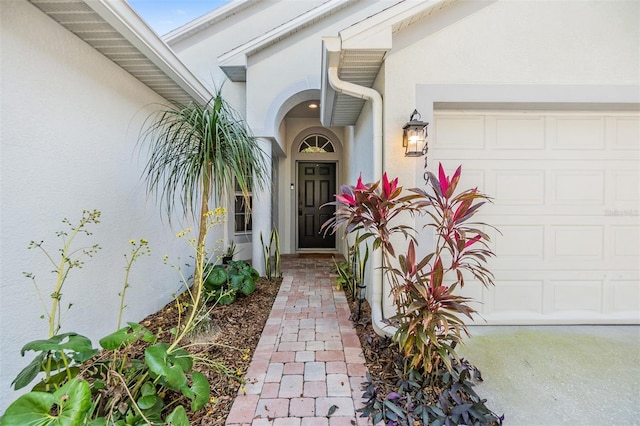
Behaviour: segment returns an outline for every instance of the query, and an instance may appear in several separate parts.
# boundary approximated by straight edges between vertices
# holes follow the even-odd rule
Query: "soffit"
[[[366,100],[336,92],[328,83],[326,76],[329,67],[337,67],[339,79],[369,88],[373,85],[387,53],[392,48],[392,35],[428,17],[458,0],[433,0],[417,2],[410,0],[405,0],[340,31],[338,38],[327,39],[323,49],[322,82],[322,121],[324,125],[343,126],[356,124]]]
[[[173,52],[143,21],[124,0],[28,0],[36,7],[129,73],[167,100],[183,103],[194,101],[204,104],[211,96],[210,92],[188,70],[178,59]]]
[[[372,87],[387,52],[385,49],[352,49],[341,52],[340,65],[338,69],[339,79],[366,87]],[[339,93],[337,93],[333,100],[333,113],[331,121],[331,125],[336,126],[343,126],[355,124],[360,114],[366,100]]]

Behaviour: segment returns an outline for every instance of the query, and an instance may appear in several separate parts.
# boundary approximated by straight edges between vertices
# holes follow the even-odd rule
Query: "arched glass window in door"
[[[334,147],[330,140],[324,136],[316,134],[309,136],[301,143],[299,148],[299,152],[304,153],[325,153],[334,152]]]

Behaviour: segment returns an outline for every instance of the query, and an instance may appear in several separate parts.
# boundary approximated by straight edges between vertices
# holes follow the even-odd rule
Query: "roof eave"
[[[172,45],[184,40],[240,12],[261,1],[262,0],[234,0],[224,5],[223,5],[208,13],[191,21],[184,25],[162,36],[162,38],[167,44]]]
[[[83,0],[98,14],[159,68],[197,103],[203,104],[211,100],[212,94],[202,83],[179,59],[172,50],[146,23],[129,5],[125,0]]]
[[[205,104],[212,96],[208,89],[192,74],[173,52],[124,0],[27,0],[55,21],[154,91],[167,100],[182,103],[194,102]]]

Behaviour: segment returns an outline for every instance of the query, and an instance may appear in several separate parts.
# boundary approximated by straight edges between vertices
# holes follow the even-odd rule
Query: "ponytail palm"
[[[202,106],[194,103],[187,105],[176,104],[172,107],[158,112],[149,117],[142,134],[142,139],[148,146],[150,156],[144,172],[148,192],[154,193],[165,207],[167,216],[170,220],[178,201],[184,215],[197,213],[202,206],[208,205],[208,198],[213,195],[216,200],[221,200],[233,187],[235,181],[247,199],[252,186],[252,177],[257,178],[255,182],[259,187],[264,187],[265,165],[263,154],[239,115],[222,97],[219,91],[206,105]]]
[[[159,203],[164,205],[165,212],[170,222],[176,206],[181,207],[183,216],[192,215],[199,225],[193,290],[197,298],[201,291],[204,260],[204,243],[206,232],[206,214],[209,210],[209,200],[212,196],[219,201],[234,190],[234,183],[238,185],[247,201],[252,188],[259,189],[265,186],[266,169],[264,155],[240,116],[222,97],[219,89],[215,96],[204,106],[193,103],[187,105],[175,104],[171,107],[157,112],[148,118],[141,134],[141,142],[148,147],[149,157],[143,176],[147,186],[147,191],[155,195]]]

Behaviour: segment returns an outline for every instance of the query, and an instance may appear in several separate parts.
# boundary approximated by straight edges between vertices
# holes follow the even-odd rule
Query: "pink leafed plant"
[[[455,294],[457,289],[465,285],[465,279],[473,278],[485,286],[493,285],[493,275],[486,266],[487,260],[494,255],[488,245],[490,237],[481,229],[490,225],[470,221],[481,207],[490,199],[475,188],[457,191],[462,171],[461,166],[449,177],[440,163],[437,176],[428,171],[427,189],[411,188],[403,195],[403,188],[398,185],[398,178],[390,179],[385,172],[381,180],[370,184],[364,184],[360,176],[355,186],[343,185],[333,204],[337,207],[335,215],[323,225],[325,232],[335,232],[343,227],[345,234],[355,233],[358,237],[356,243],[372,241],[372,248],[382,250],[383,270],[391,285],[391,295],[398,314],[393,318],[398,328],[394,338],[405,357],[407,369],[421,369],[427,374],[443,365],[450,370],[452,360],[459,360],[454,348],[468,332],[463,317],[471,319],[476,312],[470,304],[472,299]],[[435,231],[436,240],[431,252],[419,260],[416,254],[418,240],[414,228],[394,221],[402,214],[426,215],[431,219],[427,225]],[[391,240],[393,234],[403,235],[407,245],[402,249],[395,247]]]

